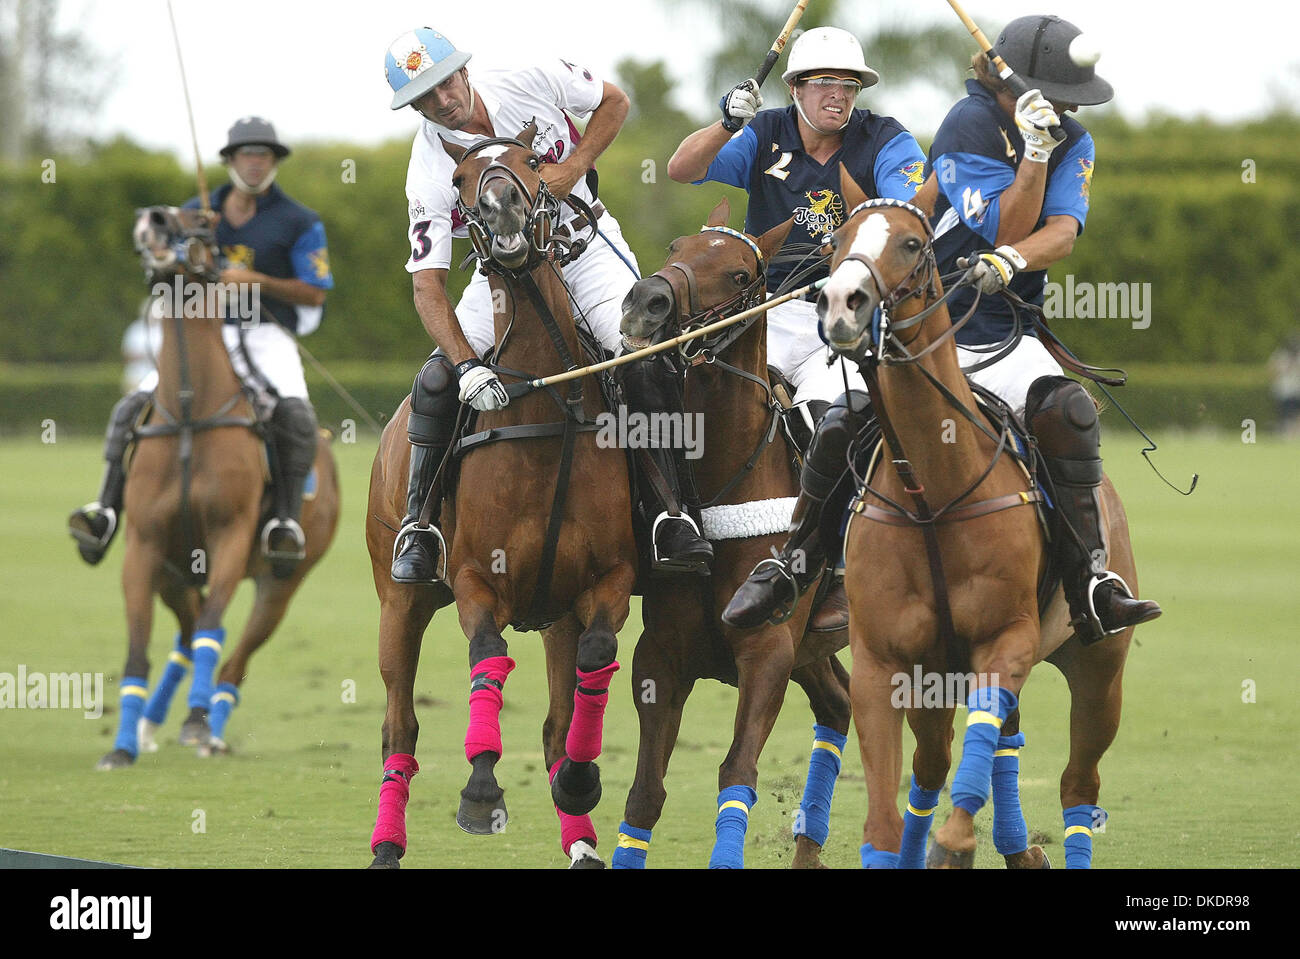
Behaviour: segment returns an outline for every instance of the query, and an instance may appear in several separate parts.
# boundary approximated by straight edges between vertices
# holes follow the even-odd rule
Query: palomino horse
[[[543,728],[543,744],[566,853],[579,868],[604,866],[594,852],[596,833],[588,814],[600,797],[598,757],[609,680],[616,669],[617,633],[627,618],[637,571],[626,458],[622,450],[596,448],[596,417],[603,407],[596,381],[590,377],[571,381],[567,391],[528,394],[520,388],[506,409],[479,415],[479,433],[461,442],[458,483],[443,512],[445,540],[451,544],[447,570],[462,630],[469,639],[471,689],[466,754],[472,766],[456,821],[474,835],[500,832],[507,818],[494,770],[502,751],[499,721],[504,681],[514,665],[502,629],[542,629],[546,649],[550,706]],[[572,369],[582,355],[565,287],[555,264],[585,246],[551,232],[559,207],[539,176],[532,124],[513,139],[489,139],[465,149],[443,144],[457,164],[453,181],[491,283],[495,312],[496,363],[531,366],[530,376]],[[405,811],[418,729],[412,699],[421,636],[440,600],[435,588],[396,584],[389,576],[394,540],[406,507],[409,447],[406,437],[409,397],[384,430],[372,472],[366,536],[380,605],[380,668],[388,693],[382,745],[385,773],[372,847],[374,867],[396,867],[406,845]],[[581,495],[568,495],[568,484],[580,476]]]
[[[906,685],[915,674],[961,676],[972,686],[962,760],[953,782],[953,795],[973,796],[976,810],[994,792],[993,844],[1013,869],[1047,866],[1040,847],[1028,847],[1018,788],[1019,695],[1033,665],[1047,658],[1064,674],[1071,692],[1070,755],[1059,789],[1066,818],[1066,865],[1086,865],[1091,859],[1090,827],[1100,819],[1098,761],[1115,736],[1121,714],[1121,677],[1133,629],[1085,647],[1074,636],[1059,588],[1041,615],[1036,588],[1049,559],[1032,502],[1042,495],[1007,450],[1010,440],[1005,420],[1000,432],[981,416],[958,360],[935,263],[930,226],[920,210],[895,200],[860,203],[836,234],[832,276],[818,303],[832,347],[866,359],[861,363],[889,446],[883,462],[855,503],[846,537],[847,592],[850,604],[853,712],[870,799],[861,857],[865,866],[921,867],[934,809],[950,768],[955,704]],[[957,807],[935,836],[930,865],[970,866],[975,848],[972,813]],[[1107,479],[1102,492],[1112,568],[1137,588],[1134,562],[1123,505]],[[896,805],[902,765],[901,730],[904,709],[917,742],[907,814],[901,818]]]
[[[806,633],[813,591],[804,597],[788,622],[740,631],[723,624],[718,616],[738,586],[785,536],[798,486],[784,442],[774,440],[779,413],[766,365],[766,313],[684,348],[686,414],[704,422],[703,456],[695,465],[696,484],[706,493],[705,532],[716,544],[711,578],[652,578],[646,583],[643,606],[644,628],[633,659],[633,683],[641,734],[636,776],[628,797],[614,866],[644,867],[651,830],[660,817],[666,795],[664,781],[685,704],[697,678],[713,678],[739,687],[732,746],[719,770],[718,836],[710,866],[740,868],[749,810],[757,798],[757,760],[779,712],[791,678],[807,692],[816,720],[813,760],[797,833],[795,866],[815,867],[827,830],[831,796],[850,719],[847,672],[833,654],[847,643],[847,632]],[[674,241],[664,270],[635,284],[624,305],[623,333],[633,345],[642,345],[743,310],[762,300],[767,261],[783,245],[792,220],[755,239],[724,227],[730,208],[725,200],[714,209],[701,233]]]
[[[98,762],[101,770],[132,765],[141,749],[157,749],[152,737],[192,659],[194,671],[182,743],[200,746],[203,754],[228,750],[222,736],[252,655],[278,626],[297,587],[329,546],[337,525],[339,502],[337,471],[327,438],[319,442],[315,462],[317,493],[305,502],[301,525],[306,536],[306,554],[289,578],[278,579],[258,547],[259,523],[268,498],[263,442],[255,432],[253,408],[233,367],[222,336],[222,314],[234,297],[216,283],[216,251],[211,213],[155,206],[140,211],[133,235],[152,282],[164,281],[184,295],[173,297],[158,357],[159,380],[148,419],[138,427],[125,490],[125,550],[122,576],[128,623],[129,648],[121,686],[121,715],[115,748]],[[180,627],[164,674],[146,708],[149,642],[155,592],[174,613]],[[223,614],[240,580],[247,576],[256,582],[256,601],[237,648],[222,667],[214,691],[213,678],[224,638]]]

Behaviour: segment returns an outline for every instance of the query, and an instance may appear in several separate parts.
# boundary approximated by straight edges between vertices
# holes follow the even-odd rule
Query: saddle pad
[[[713,541],[758,537],[788,531],[796,500],[794,496],[705,508],[701,513],[704,538]]]

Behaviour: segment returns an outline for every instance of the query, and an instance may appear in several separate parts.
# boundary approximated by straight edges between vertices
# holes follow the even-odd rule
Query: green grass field
[[[150,866],[245,867],[356,867],[366,865],[378,791],[384,691],[376,666],[377,606],[361,529],[374,438],[336,447],[342,471],[344,515],[333,549],[305,584],[280,631],[255,659],[227,733],[235,754],[207,761],[174,743],[188,682],[172,707],[163,748],[127,770],[106,774],[92,770],[116,733],[117,682],[125,656],[120,541],[98,569],[83,566],[63,528],[68,510],[92,497],[100,472],[98,440],[64,438],[44,445],[34,427],[31,438],[0,442],[0,671],[105,673],[105,715],[89,720],[76,710],[0,709],[0,846]],[[1284,811],[1300,778],[1294,745],[1300,711],[1300,648],[1292,633],[1300,617],[1300,447],[1204,438],[1165,438],[1156,462],[1177,483],[1200,471],[1201,485],[1189,499],[1168,490],[1137,455],[1139,444],[1108,415],[1107,467],[1128,504],[1144,591],[1164,604],[1165,617],[1139,630],[1126,673],[1124,715],[1119,737],[1101,766],[1109,828],[1095,840],[1098,868],[1300,866],[1300,833]],[[427,633],[417,688],[421,735],[408,815],[408,867],[539,867],[564,865],[539,742],[546,690],[537,634],[507,635],[519,666],[509,681],[502,721],[506,753],[498,769],[512,820],[503,835],[471,838],[454,826],[458,794],[469,771],[461,749],[467,713],[467,643],[445,610]],[[700,683],[688,706],[668,782],[669,798],[650,851],[650,867],[703,867],[711,850],[718,766],[728,747],[736,692],[715,683]],[[811,716],[801,691],[793,685],[763,758],[745,857],[751,867],[785,867],[791,858],[790,817],[799,802],[810,748]],[[1023,696],[1022,786],[1026,816],[1057,865],[1062,865],[1058,781],[1067,749],[1067,689],[1058,672],[1046,664],[1035,669]],[[608,858],[634,769],[636,725],[628,674],[640,621],[635,608],[625,631],[601,760],[605,798],[593,815]],[[866,798],[855,741],[851,733],[823,859],[834,867],[856,867]],[[157,679],[175,627],[159,603],[151,655]],[[233,643],[246,615],[251,589],[244,585],[225,621]],[[988,838],[990,812],[982,813],[979,867],[1001,866]],[[1243,702],[1243,685],[1253,684],[1255,702]],[[355,702],[344,702],[349,681],[355,683]]]

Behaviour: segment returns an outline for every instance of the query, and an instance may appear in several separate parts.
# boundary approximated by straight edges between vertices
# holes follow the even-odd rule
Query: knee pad
[[[105,458],[111,462],[120,461],[125,452],[129,432],[133,424],[153,394],[147,391],[136,391],[124,397],[116,403],[112,411],[105,441]]]
[[[870,409],[869,396],[859,391],[850,391],[830,406],[820,423],[810,445],[801,477],[801,484],[808,493],[819,498],[824,498],[847,467],[847,452],[849,445],[865,423]]]
[[[297,439],[315,438],[317,428],[317,420],[312,407],[305,399],[293,397],[280,400],[274,408],[270,421],[278,433]]]
[[[1096,406],[1090,394],[1078,383],[1066,377],[1046,376],[1038,379],[1031,385],[1026,398],[1025,421],[1044,455],[1054,459],[1091,460],[1099,458],[1100,424]]]
[[[445,354],[434,352],[416,377],[411,391],[411,412],[408,422],[408,440],[416,446],[445,445],[455,421],[459,404],[454,368]]]

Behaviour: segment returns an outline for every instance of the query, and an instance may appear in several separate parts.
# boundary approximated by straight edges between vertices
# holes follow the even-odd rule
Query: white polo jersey
[[[603,81],[581,66],[558,59],[546,64],[515,71],[488,71],[470,76],[470,84],[483,103],[497,137],[515,137],[531,122],[536,121],[538,131],[533,146],[545,162],[562,162],[570,156],[581,137],[567,113],[586,119],[603,99]],[[450,130],[425,119],[415,137],[406,182],[411,253],[405,268],[412,273],[431,268],[444,269],[451,267],[452,238],[468,236],[456,209],[457,191],[450,185],[456,163],[446,154],[439,137],[462,146],[471,146],[487,137]],[[589,204],[594,200],[584,179],[580,179],[571,193]],[[564,204],[561,223],[577,215]]]

